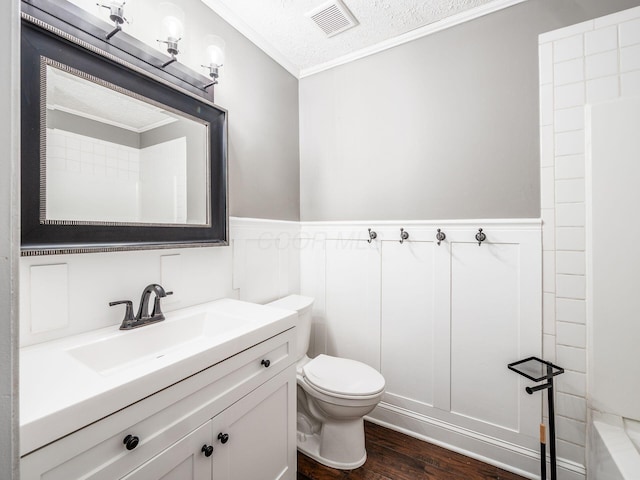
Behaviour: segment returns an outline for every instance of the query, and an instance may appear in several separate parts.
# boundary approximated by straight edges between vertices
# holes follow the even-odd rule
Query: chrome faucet
[[[133,304],[131,300],[125,300],[110,302],[109,306],[124,304],[126,305],[125,315],[120,328],[122,330],[128,330],[164,320],[165,317],[161,309],[160,299],[173,294],[173,292],[166,292],[162,286],[158,284],[150,284],[143,290],[137,315],[133,318]],[[155,294],[153,309],[149,315],[149,301],[152,293]]]

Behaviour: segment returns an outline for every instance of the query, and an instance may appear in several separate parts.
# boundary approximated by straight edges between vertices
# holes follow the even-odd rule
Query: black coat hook
[[[438,240],[437,245],[440,246],[441,242],[446,239],[446,234],[439,229],[437,229],[436,239]]]
[[[370,228],[368,229],[369,235],[368,243],[369,243],[373,242],[371,241],[377,238],[377,233]]]
[[[400,242],[401,244],[406,240],[409,238],[409,233],[402,228],[400,230]]]
[[[479,228],[478,232],[475,236],[475,238],[478,242],[479,247],[480,246],[482,242],[486,240],[486,234],[483,233],[483,229],[481,228]]]

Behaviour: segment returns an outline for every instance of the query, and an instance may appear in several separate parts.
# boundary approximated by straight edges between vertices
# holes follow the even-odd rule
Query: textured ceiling
[[[325,4],[328,0],[201,0],[232,24],[240,23],[249,28],[274,51],[279,53],[295,68],[303,72],[389,40],[417,29],[492,3],[501,3],[494,0],[342,0],[347,7],[359,22],[358,26],[330,38],[305,14]]]

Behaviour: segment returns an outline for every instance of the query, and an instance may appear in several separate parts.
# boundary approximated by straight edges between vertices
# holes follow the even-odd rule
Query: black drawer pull
[[[123,440],[123,444],[125,444],[127,450],[132,450],[136,448],[139,443],[139,438],[136,436],[131,435],[127,435]]]
[[[202,453],[204,453],[205,457],[210,457],[212,454],[214,449],[213,446],[208,445],[204,444],[201,450]]]
[[[219,433],[218,438],[222,444],[228,443],[227,442],[229,439],[229,435],[225,433]]]
[[[271,363],[270,360],[266,359],[264,359],[261,361],[261,365],[264,365],[265,368],[267,368],[269,367]]]

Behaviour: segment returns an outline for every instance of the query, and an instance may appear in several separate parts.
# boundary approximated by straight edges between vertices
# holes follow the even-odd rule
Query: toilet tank
[[[298,314],[298,319],[296,323],[297,340],[296,353],[296,361],[302,359],[308,351],[310,338],[312,311],[312,306],[315,298],[299,295],[291,295],[267,304],[270,306],[283,309],[296,311]]]

